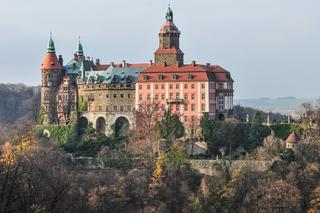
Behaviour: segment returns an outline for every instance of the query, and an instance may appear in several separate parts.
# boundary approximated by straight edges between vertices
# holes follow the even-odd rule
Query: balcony
[[[166,99],[166,103],[170,104],[174,103],[179,104],[183,103],[183,99],[179,99],[175,98],[177,99]]]

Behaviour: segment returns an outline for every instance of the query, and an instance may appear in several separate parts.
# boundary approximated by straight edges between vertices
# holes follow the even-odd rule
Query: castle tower
[[[184,53],[180,50],[179,46],[179,42],[180,32],[173,22],[173,13],[169,5],[165,18],[166,20],[165,22],[161,28],[159,34],[159,48],[156,50],[155,55],[155,64],[157,65],[161,65],[165,64],[170,65],[180,63],[178,64],[183,64],[183,59]]]
[[[45,57],[41,66],[41,80],[42,78],[41,87],[41,107],[44,113],[42,122],[45,126],[45,124],[50,124],[55,123],[56,119],[56,95],[57,89],[61,81],[62,65],[59,61],[56,55],[55,50],[54,42],[52,38],[51,33]]]
[[[76,53],[78,60],[84,60],[84,56],[83,47],[80,40],[80,37],[79,37],[77,50]]]

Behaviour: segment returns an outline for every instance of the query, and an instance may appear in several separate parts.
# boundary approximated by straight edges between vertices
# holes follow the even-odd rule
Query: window
[[[191,111],[195,111],[195,104],[191,104]]]
[[[161,86],[161,89],[165,89],[165,85],[163,83]]]
[[[114,98],[117,98],[117,96],[118,95],[114,94]]]
[[[176,84],[176,89],[179,89],[179,84]]]
[[[173,93],[170,93],[169,99],[172,100],[173,98]]]
[[[158,100],[159,99],[159,95],[157,93],[155,96],[155,100]]]
[[[170,89],[173,89],[173,85],[171,83],[169,86]]]
[[[202,93],[201,95],[201,99],[204,100],[205,98],[205,93]]]
[[[98,106],[98,111],[102,111],[102,107],[100,106]]]
[[[219,110],[223,110],[224,108],[224,97],[221,93],[218,97],[218,108]]]
[[[176,110],[177,112],[180,111],[180,104],[177,104],[176,106]]]
[[[172,113],[173,109],[173,104],[170,104],[170,110]]]
[[[150,90],[150,85],[147,85],[147,89]]]
[[[191,100],[194,100],[195,98],[195,94],[191,94]]]
[[[188,111],[188,105],[186,103],[184,106],[184,111]]]
[[[139,89],[141,90],[142,89],[142,85],[139,85]]]
[[[151,99],[151,95],[149,93],[147,96],[147,100],[150,100]]]
[[[146,75],[144,75],[143,78],[144,81],[147,81],[148,80],[148,76]]]
[[[201,104],[201,110],[204,111],[205,111],[205,104]]]
[[[164,76],[163,75],[159,75],[158,78],[159,80],[163,80],[164,78]]]
[[[113,110],[116,111],[117,111],[117,106],[113,106]]]
[[[184,94],[184,99],[187,100],[188,100],[188,94],[186,94],[188,93]]]
[[[176,93],[176,99],[179,99],[180,98],[180,94],[178,93]]]
[[[109,94],[106,94],[106,98],[109,98]]]
[[[191,84],[191,89],[194,89],[195,88],[194,84]]]
[[[127,105],[127,111],[131,111],[131,105]]]
[[[156,91],[159,87],[158,85],[155,85],[155,86]]]
[[[205,89],[205,84],[201,84],[201,88],[204,89]]]
[[[139,94],[139,100],[142,100],[143,99],[141,94],[140,96]]]
[[[184,88],[187,89],[188,89],[188,84],[184,84]]]
[[[129,100],[131,98],[131,94],[129,92],[128,96]]]
[[[178,79],[178,75],[177,74],[173,74],[172,77],[173,80],[177,80]]]
[[[120,106],[120,111],[124,111],[124,106]]]
[[[123,98],[125,96],[122,94],[120,94],[120,97]]]
[[[192,80],[193,79],[193,75],[192,74],[188,74],[188,80]]]
[[[161,106],[162,111],[165,111],[165,105],[163,103]]]
[[[161,100],[164,100],[165,98],[165,94],[161,94]]]
[[[106,111],[109,111],[109,106],[106,106]]]

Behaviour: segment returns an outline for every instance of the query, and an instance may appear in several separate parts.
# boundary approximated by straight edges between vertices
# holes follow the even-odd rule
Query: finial
[[[173,21],[173,13],[171,9],[170,4],[168,4],[168,7],[165,18],[166,18],[167,21]]]
[[[52,36],[52,32],[50,32],[50,37],[47,49],[48,54],[49,53],[55,53],[54,40],[53,42]]]
[[[83,49],[80,38],[80,34],[78,37],[78,46],[76,54],[80,56],[83,56]]]

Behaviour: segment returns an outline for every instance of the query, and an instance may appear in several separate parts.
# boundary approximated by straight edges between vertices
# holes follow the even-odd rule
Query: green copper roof
[[[80,40],[80,38],[79,36],[78,47],[76,54],[80,56],[83,56],[83,47]]]
[[[47,52],[50,53],[55,53],[55,49],[54,42],[52,38],[52,34],[50,32],[50,39],[48,45]]]
[[[173,12],[170,7],[170,5],[169,5],[167,10],[166,15],[165,17],[167,21],[173,21]]]

